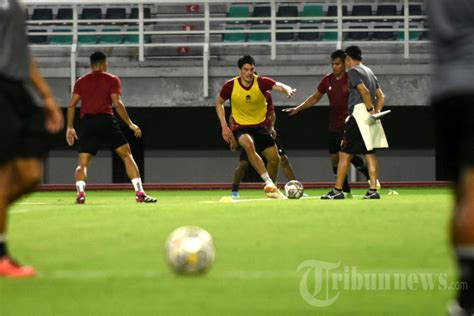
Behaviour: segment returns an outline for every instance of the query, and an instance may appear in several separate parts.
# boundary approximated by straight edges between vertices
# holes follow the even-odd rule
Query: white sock
[[[0,242],[6,242],[7,241],[7,237],[6,234],[0,234]]]
[[[77,193],[84,192],[85,192],[86,182],[81,180],[80,181],[76,181],[76,187]]]
[[[134,187],[135,192],[144,192],[143,185],[142,187],[142,182],[141,178],[133,178],[135,179],[131,179],[131,181]]]
[[[269,172],[266,172],[260,175],[260,177],[264,180],[267,185],[274,185],[274,184],[268,173]]]

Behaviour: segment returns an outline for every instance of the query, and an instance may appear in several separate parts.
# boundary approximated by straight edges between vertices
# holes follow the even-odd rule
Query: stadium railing
[[[71,87],[76,79],[76,66],[79,47],[137,47],[139,61],[145,61],[146,48],[195,47],[202,49],[203,83],[203,97],[209,97],[209,80],[208,65],[211,47],[238,46],[242,47],[255,46],[265,46],[269,48],[271,59],[276,59],[278,46],[327,45],[340,48],[347,43],[369,42],[404,46],[404,58],[410,58],[410,45],[428,43],[421,34],[427,34],[426,17],[412,8],[421,8],[421,0],[403,0],[387,2],[377,2],[364,6],[372,9],[372,15],[362,16],[350,9],[360,7],[361,3],[354,1],[332,0],[308,1],[279,1],[257,0],[250,2],[239,0],[193,0],[194,11],[178,14],[162,13],[164,7],[192,5],[190,0],[63,0],[24,0],[29,12],[35,9],[53,8],[53,19],[42,20],[34,19],[27,19],[28,32],[33,46],[61,48],[69,49],[71,57]],[[401,14],[388,16],[377,14],[378,5],[397,5]],[[109,8],[126,8],[129,18],[108,19],[106,13]],[[82,15],[83,8],[100,8],[102,13],[101,19],[85,19]],[[230,8],[236,6],[248,7],[249,16],[242,15],[230,16]],[[72,20],[60,19],[58,10],[72,8]],[[286,6],[298,7],[299,16],[293,14],[281,14],[281,8]],[[305,6],[313,7],[314,15],[307,14]],[[393,32],[393,36],[376,36],[388,33]],[[227,9],[222,13],[222,5]],[[358,36],[362,31],[365,36]]]

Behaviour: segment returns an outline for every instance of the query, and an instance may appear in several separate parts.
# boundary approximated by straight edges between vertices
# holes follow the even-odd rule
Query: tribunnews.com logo
[[[378,291],[396,290],[404,291],[433,290],[453,290],[466,289],[468,284],[461,282],[456,282],[450,281],[446,273],[425,273],[421,272],[413,273],[392,273],[358,272],[356,266],[347,266],[341,267],[341,262],[334,263],[315,260],[306,260],[298,266],[297,271],[303,271],[299,286],[299,290],[302,297],[308,304],[318,307],[326,307],[335,303],[340,296],[342,291],[357,291],[361,290]]]

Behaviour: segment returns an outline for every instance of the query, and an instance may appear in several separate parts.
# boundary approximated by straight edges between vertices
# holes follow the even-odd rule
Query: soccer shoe
[[[79,192],[76,197],[76,199],[75,203],[78,204],[84,204],[85,202],[85,193],[83,192]]]
[[[364,199],[380,199],[380,196],[378,192],[376,191],[370,191],[370,190],[364,195]]]
[[[157,199],[151,196],[150,196],[143,192],[140,192],[136,193],[136,202],[139,203],[156,203],[157,201]]]
[[[331,199],[329,200],[336,199],[344,199],[344,193],[341,191],[337,191],[333,189],[331,189],[328,193],[322,196],[321,195],[321,199]]]
[[[36,271],[33,267],[21,265],[8,257],[2,257],[0,260],[0,277],[15,278],[21,278],[32,277],[36,275]]]
[[[272,198],[279,198],[281,194],[281,193],[278,189],[275,184],[266,184],[264,188],[264,191],[267,197]]]
[[[230,196],[233,198],[240,198],[240,195],[238,191],[232,191]]]
[[[459,306],[458,302],[454,302],[449,306],[448,307],[448,315],[451,316],[469,316],[474,315],[474,311],[470,312],[464,309]]]
[[[376,181],[376,189],[379,190],[381,189],[381,184],[378,178]],[[368,183],[370,187],[370,180],[368,180]]]

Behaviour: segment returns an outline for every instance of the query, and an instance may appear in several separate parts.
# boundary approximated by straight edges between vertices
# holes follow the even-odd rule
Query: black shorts
[[[366,147],[361,134],[355,118],[351,115],[345,125],[344,133],[342,138],[342,142],[340,151],[349,154],[353,155],[360,154],[370,154],[375,153],[375,150],[368,151]]]
[[[328,135],[328,150],[330,155],[335,154],[339,152],[341,148],[341,144],[343,135],[343,132],[332,132],[330,131]]]
[[[116,149],[128,143],[119,126],[116,117],[106,114],[99,114],[97,115],[86,115],[81,120],[80,130],[78,144],[79,144],[78,149],[79,153],[88,153],[92,155],[95,155],[102,145],[106,145],[111,149]]]
[[[15,81],[0,77],[0,115],[2,122],[0,125],[0,164],[19,158],[43,158],[47,150],[48,134],[46,130],[43,109],[37,106],[31,95],[24,85],[22,81]]]
[[[255,146],[257,152],[262,152],[266,149],[275,145],[275,142],[265,127],[257,127],[253,128],[242,128],[238,129],[233,132],[234,136],[237,141],[244,134],[248,134],[253,139]]]
[[[452,180],[457,183],[464,168],[474,168],[474,94],[469,95],[461,95],[444,98],[433,103],[435,122],[436,150],[436,166],[437,180]]]
[[[274,139],[276,146],[277,144],[278,153],[280,156],[281,157],[286,156],[286,153],[279,140],[278,137]],[[246,152],[242,147],[240,150],[240,161],[248,161],[248,157]],[[261,152],[257,152],[263,159]]]

